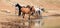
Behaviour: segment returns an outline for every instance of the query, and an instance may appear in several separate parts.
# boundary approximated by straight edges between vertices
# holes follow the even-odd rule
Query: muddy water
[[[60,16],[45,16],[43,17],[43,21],[44,23],[43,28],[55,28],[59,27],[60,28],[60,21],[59,23],[60,20]]]
[[[45,16],[41,17],[44,18],[40,20],[40,24],[37,20],[37,22],[35,22],[35,28],[56,28],[60,28],[60,16]],[[40,27],[38,27],[38,26],[39,26]]]
[[[52,27],[57,27],[57,26],[60,26],[60,22],[59,21],[60,21],[60,16],[44,16],[42,18],[43,18],[42,21],[38,19],[38,20],[36,19],[36,20],[33,20],[33,23],[31,23],[31,28],[40,28],[40,25],[42,28],[52,28]],[[15,15],[0,15],[0,21],[1,23],[0,23],[0,26],[1,28],[19,28],[19,27],[23,27],[23,26],[20,26],[22,21],[21,21],[21,17],[19,17]],[[25,23],[28,24],[27,26],[24,27],[29,28],[27,26],[29,26],[29,23]],[[39,21],[41,21],[41,25]]]

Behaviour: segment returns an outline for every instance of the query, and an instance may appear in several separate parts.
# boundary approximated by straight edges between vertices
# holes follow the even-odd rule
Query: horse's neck
[[[16,4],[16,7],[22,7],[18,4]]]

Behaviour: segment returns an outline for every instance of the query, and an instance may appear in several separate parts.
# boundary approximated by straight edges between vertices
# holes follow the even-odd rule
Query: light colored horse
[[[44,8],[35,8],[35,12],[39,14],[39,15],[43,13],[44,12],[45,12]]]

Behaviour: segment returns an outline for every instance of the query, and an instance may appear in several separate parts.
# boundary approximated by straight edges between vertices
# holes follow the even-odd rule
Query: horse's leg
[[[31,17],[30,13],[29,16],[28,20],[30,20],[30,15]]]
[[[26,13],[22,13],[23,17],[23,28],[24,28],[25,24],[25,16],[24,18],[25,14]]]
[[[40,16],[40,11],[38,11],[38,12]]]
[[[22,15],[21,14],[21,10],[19,10],[18,16]]]
[[[25,15],[25,14],[24,12],[23,15],[23,19]]]
[[[29,19],[28,17],[29,23],[29,24],[28,28],[31,28],[31,24],[30,13],[29,15]]]

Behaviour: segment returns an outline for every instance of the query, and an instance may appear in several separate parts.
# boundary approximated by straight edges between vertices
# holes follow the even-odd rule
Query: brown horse
[[[29,6],[31,5],[27,5],[25,8],[25,6],[21,6],[20,12],[21,10],[20,15],[22,11],[22,15],[24,19],[26,18],[25,15],[26,14],[30,15],[29,16],[28,20],[29,19],[30,21],[30,17],[32,10],[31,8],[33,8]]]
[[[23,7],[21,8],[21,11],[23,13],[23,18],[24,18],[25,14],[29,14],[29,17],[31,13],[30,13],[30,9],[29,8],[25,8]],[[29,18],[30,18],[30,17]]]
[[[17,3],[15,6],[16,7],[17,7],[19,11],[18,16],[20,16],[22,11],[23,15],[23,19],[25,15],[26,14],[30,14],[31,11],[30,6],[31,5],[27,5],[27,7],[23,6],[22,6]]]
[[[23,19],[25,15],[25,14],[29,14],[29,18],[30,20],[30,15],[34,15],[32,14],[35,13],[35,9],[33,5],[32,7],[29,5],[28,4],[25,8],[24,5],[21,9],[21,11],[23,14]]]
[[[35,9],[33,5],[31,8],[31,14],[32,16],[35,12]]]

